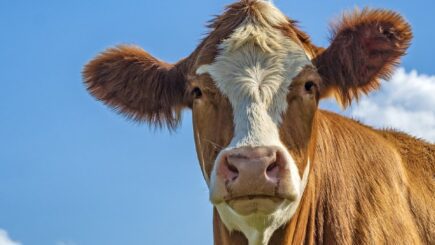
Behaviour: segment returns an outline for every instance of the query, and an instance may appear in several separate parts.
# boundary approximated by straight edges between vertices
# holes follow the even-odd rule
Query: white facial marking
[[[228,147],[281,145],[279,140],[278,129],[282,114],[287,108],[286,98],[289,86],[295,76],[301,71],[304,66],[312,64],[305,52],[298,44],[282,34],[280,30],[251,20],[246,20],[233,34],[220,45],[220,53],[212,64],[200,66],[196,74],[209,73],[222,93],[228,97],[233,108],[234,115],[235,135]]]
[[[295,162],[280,140],[278,127],[282,120],[282,114],[287,110],[287,99],[288,89],[294,77],[307,65],[313,65],[305,50],[294,41],[283,35],[282,31],[272,26],[288,24],[287,18],[275,7],[269,1],[259,1],[262,5],[261,10],[262,16],[261,20],[248,18],[234,31],[230,37],[221,43],[219,55],[215,59],[214,63],[198,67],[197,74],[208,73],[219,89],[229,100],[232,106],[234,115],[234,136],[227,148],[222,151],[245,146],[277,146],[284,150],[287,160],[292,185],[298,195],[296,201],[291,202],[286,199],[274,213],[268,215],[260,214],[254,214],[247,216],[241,216],[232,209],[224,202],[216,205],[223,222],[229,230],[237,230],[243,232],[249,241],[249,245],[267,244],[274,231],[290,220],[297,208],[308,180],[308,175],[310,163],[308,163],[301,180]],[[209,185],[210,191],[214,189],[216,174],[216,164],[215,164]]]

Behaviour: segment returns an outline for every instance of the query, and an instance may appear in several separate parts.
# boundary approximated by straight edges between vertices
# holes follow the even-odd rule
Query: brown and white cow
[[[212,22],[209,34],[191,55],[175,64],[168,64],[153,57],[138,47],[120,46],[106,50],[85,66],[84,79],[90,94],[131,119],[176,128],[182,108],[191,108],[193,116],[194,134],[199,162],[210,192],[210,199],[214,207],[214,236],[215,244],[369,244],[435,244],[435,146],[395,130],[377,130],[336,114],[318,109],[319,100],[333,95],[341,105],[346,106],[354,99],[379,87],[381,79],[387,78],[409,45],[412,37],[411,28],[400,15],[392,11],[367,9],[346,14],[334,25],[330,47],[325,49],[313,45],[305,33],[268,1],[258,0],[244,0],[228,6],[227,10]]]

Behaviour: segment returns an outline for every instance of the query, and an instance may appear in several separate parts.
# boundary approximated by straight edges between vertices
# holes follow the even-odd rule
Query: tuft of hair
[[[86,65],[82,73],[87,90],[96,98],[116,111],[130,119],[140,122],[147,122],[158,127],[166,125],[169,129],[173,129],[179,124],[180,118],[180,113],[183,104],[185,87],[184,76],[179,70],[177,65],[168,64],[153,57],[141,48],[134,46],[121,45],[114,48],[108,49],[100,54]]]
[[[337,100],[344,107],[348,106],[355,98],[357,101],[361,94],[366,94],[373,90],[379,88],[381,79],[389,79],[401,56],[404,55],[411,42],[412,36],[411,26],[398,13],[391,11],[378,9],[374,10],[366,8],[362,10],[357,9],[351,12],[345,12],[340,20],[331,26],[331,46],[322,53],[316,60],[319,72],[322,76],[326,85],[331,88],[324,94],[329,94],[334,93]]]
[[[209,34],[200,47],[208,51],[205,56],[201,53],[204,63],[209,63],[213,61],[219,50],[217,47],[225,40],[232,35],[234,31],[243,24],[251,23],[255,26],[257,25],[280,29],[284,34],[295,40],[298,40],[309,54],[311,58],[316,56],[322,50],[312,44],[308,35],[301,31],[298,27],[297,22],[288,18],[278,9],[273,5],[272,1],[260,0],[242,0],[226,6],[223,14],[215,16],[208,24]],[[251,38],[258,38],[262,35],[256,35]]]

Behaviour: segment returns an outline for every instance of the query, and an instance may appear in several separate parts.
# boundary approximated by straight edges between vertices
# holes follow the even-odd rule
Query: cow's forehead
[[[202,65],[196,70],[197,74],[209,74],[217,88],[228,98],[233,108],[234,114],[235,133],[231,146],[236,147],[248,145],[252,146],[261,145],[280,145],[278,131],[282,116],[287,107],[286,99],[289,85],[305,66],[312,65],[310,58],[300,43],[284,34],[279,26],[288,23],[287,18],[271,4],[266,3],[262,10],[262,16],[249,16],[225,39],[219,45],[217,55],[212,63]],[[263,128],[257,128],[259,124]]]
[[[196,73],[199,74],[209,73],[215,81],[217,86],[221,87],[225,85],[225,81],[233,80],[238,77],[245,77],[252,76],[259,86],[265,81],[268,81],[267,76],[273,74],[282,76],[288,79],[280,79],[283,81],[291,79],[300,72],[301,68],[306,65],[312,65],[310,52],[307,52],[298,37],[292,33],[288,33],[291,29],[292,24],[286,16],[272,4],[268,1],[257,0],[255,6],[249,6],[257,11],[249,12],[240,11],[237,15],[245,15],[239,25],[235,26],[230,30],[226,30],[228,36],[223,37],[212,49],[210,45],[203,46],[203,52],[206,53],[210,52],[214,54],[212,59],[204,59],[208,62],[199,62],[200,65],[196,67]],[[228,26],[228,23],[220,23],[215,26]],[[233,22],[232,18],[223,18],[228,22]],[[243,82],[253,82],[253,79],[248,79]],[[284,69],[288,72],[279,73]],[[213,52],[216,48],[217,52]]]
[[[238,96],[242,96],[246,93],[257,95],[252,99],[268,99],[265,95],[265,90],[276,93],[283,86],[285,87],[289,85],[294,77],[307,65],[312,65],[310,56],[296,36],[285,35],[281,27],[284,26],[289,26],[289,21],[285,15],[269,2],[259,1],[259,8],[261,8],[261,15],[247,15],[240,25],[233,29],[230,35],[220,42],[217,46],[218,51],[212,62],[198,66],[196,72],[199,75],[208,73],[214,81],[215,85],[225,94],[232,93],[238,93]]]

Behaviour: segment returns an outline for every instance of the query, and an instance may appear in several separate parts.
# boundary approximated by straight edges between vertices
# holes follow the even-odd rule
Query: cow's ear
[[[366,94],[371,91],[378,88],[380,84],[380,79],[387,79],[391,74],[400,57],[405,54],[412,38],[412,34],[410,26],[400,15],[392,11],[363,9],[362,11],[357,10],[351,13],[344,14],[341,20],[336,23],[332,28],[332,36],[330,46],[321,53],[314,61],[323,80],[321,88],[321,97],[326,97],[334,94],[336,98],[344,107],[349,105],[354,98],[358,99],[359,95]]]
[[[118,112],[136,121],[144,121],[154,125],[161,126],[166,124],[172,130],[179,122],[181,109],[186,106],[185,99],[185,91],[186,85],[185,72],[182,63],[172,65],[158,60],[140,48],[132,46],[119,46],[107,50],[100,54],[86,65],[83,71],[84,81],[89,92],[98,99]]]

